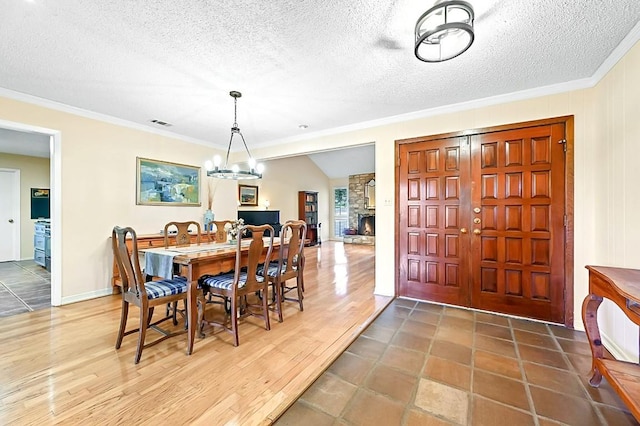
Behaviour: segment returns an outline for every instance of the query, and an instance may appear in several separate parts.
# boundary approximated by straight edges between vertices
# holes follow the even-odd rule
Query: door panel
[[[399,234],[401,279],[399,293],[409,297],[434,300],[445,303],[467,304],[469,297],[467,257],[469,241],[461,239],[460,224],[468,221],[468,212],[460,206],[469,203],[468,194],[463,189],[462,184],[470,178],[468,137],[447,139],[431,142],[400,146],[400,219]]]
[[[0,262],[7,261],[19,260],[20,256],[19,244],[20,238],[19,187],[19,170],[3,169],[0,172],[0,193],[2,196],[0,199],[0,236]]]
[[[399,264],[398,295],[559,322],[564,322],[564,280],[565,273],[564,238],[565,174],[564,144],[558,143],[564,139],[564,123],[542,125],[466,136],[399,144],[398,188],[399,234],[398,260]]]
[[[564,258],[563,254],[564,240],[564,145],[557,143],[564,138],[564,125],[551,125],[471,136],[472,157],[476,154],[481,159],[471,162],[471,180],[482,182],[481,191],[471,191],[472,208],[480,207],[481,212],[472,216],[481,219],[470,235],[472,251],[474,253],[472,279],[472,307],[541,319],[562,322],[564,309]]]

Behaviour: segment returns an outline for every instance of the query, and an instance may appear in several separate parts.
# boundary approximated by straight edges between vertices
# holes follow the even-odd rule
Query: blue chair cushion
[[[217,275],[206,275],[200,278],[199,282],[202,287],[207,288],[218,288],[226,290],[231,290],[234,280],[234,272],[230,273]],[[247,272],[241,272],[239,278],[239,283],[238,287],[243,288],[246,284],[247,276]],[[255,276],[258,282],[263,282],[264,278],[259,276]]]
[[[275,278],[278,274],[278,263],[279,262],[275,261],[274,262],[270,262],[267,271],[268,276],[271,277]],[[284,274],[286,271],[286,263],[284,263],[281,269],[280,274]],[[264,276],[264,270],[261,266],[258,270],[258,275]],[[295,266],[293,269],[297,269]]]
[[[157,281],[150,281],[145,283],[145,288],[148,299],[154,299],[171,295],[181,294],[187,292],[187,280],[183,277],[177,277],[173,279],[165,279]]]

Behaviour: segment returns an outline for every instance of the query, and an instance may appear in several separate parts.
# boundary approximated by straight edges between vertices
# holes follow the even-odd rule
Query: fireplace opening
[[[358,228],[358,234],[368,236],[375,236],[375,215],[359,215]]]

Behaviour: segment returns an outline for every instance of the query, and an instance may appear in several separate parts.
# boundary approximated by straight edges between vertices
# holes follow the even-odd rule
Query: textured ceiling
[[[466,53],[448,62],[435,64],[422,63],[413,56],[413,30],[417,17],[433,3],[422,1],[321,0],[226,1],[104,0],[97,2],[81,1],[14,0],[3,2],[0,18],[0,87],[148,126],[153,118],[173,124],[166,131],[226,148],[233,119],[233,101],[227,92],[238,89],[244,95],[238,102],[238,123],[251,147],[280,143],[316,132],[472,100],[591,77],[613,50],[640,20],[640,0],[470,0],[476,11],[476,41]],[[298,127],[301,123],[309,126],[305,131]]]
[[[368,145],[348,148],[330,151],[325,151],[307,155],[328,177],[332,179],[345,177],[351,175],[370,173],[375,172],[375,145]]]

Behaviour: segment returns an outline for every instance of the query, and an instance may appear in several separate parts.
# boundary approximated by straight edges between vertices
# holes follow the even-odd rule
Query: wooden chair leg
[[[206,296],[201,297],[203,298],[197,297],[197,331],[200,338],[206,337],[203,331],[204,327],[204,315],[207,302]],[[211,296],[209,295],[209,301]]]
[[[170,314],[172,317],[173,324],[174,326],[178,324],[177,316],[178,308],[178,303],[179,302],[175,301],[167,304],[166,309],[166,315],[165,315],[167,318]]]
[[[276,297],[276,305],[278,313],[278,316],[279,322],[283,322],[283,318],[282,305],[284,295],[283,292],[283,287],[284,283],[281,283],[280,280],[276,280],[278,281],[274,284],[274,290]]]
[[[128,314],[129,303],[124,300],[122,302],[121,318],[118,335],[115,347],[116,349],[120,349],[122,343],[125,331]]]
[[[297,290],[299,305],[300,311],[303,311],[303,287],[301,281],[301,277],[299,274],[297,278],[296,276],[297,284]]]
[[[265,320],[265,326],[266,330],[270,330],[269,308],[268,293],[268,287],[269,287],[268,283],[264,285],[262,301],[263,307],[263,313]]]
[[[148,316],[147,323],[146,327],[148,327],[152,320],[153,315],[154,311],[154,307],[150,307],[149,310]]]
[[[140,326],[136,353],[134,361],[135,364],[138,364],[141,358],[142,351],[144,347],[144,342],[145,340],[147,327],[151,319],[151,315],[153,311],[153,308],[145,309],[141,307],[140,312],[141,312],[140,321]]]
[[[238,301],[236,296],[231,302],[231,328],[234,338],[234,346],[239,346],[238,323]]]

